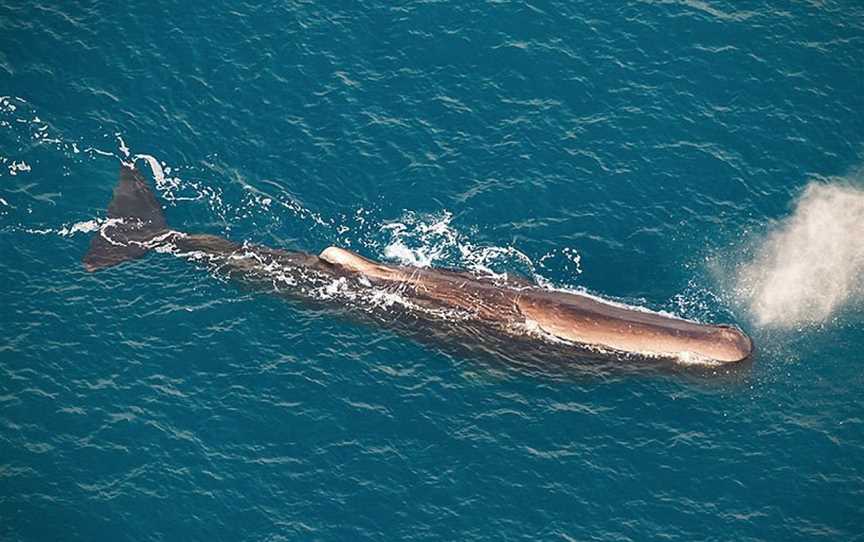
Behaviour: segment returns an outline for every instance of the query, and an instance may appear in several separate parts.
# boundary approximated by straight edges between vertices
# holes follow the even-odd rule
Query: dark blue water
[[[0,494],[0,538],[7,540],[648,540],[847,540],[864,538],[864,323],[860,207],[864,135],[864,12],[859,2],[735,2],[686,0],[633,2],[365,2],[361,4],[288,2],[263,7],[236,2],[4,3],[0,8]],[[469,359],[395,334],[244,290],[172,256],[159,254],[97,274],[86,274],[79,262],[104,213],[125,153],[150,155],[162,164],[158,194],[173,228],[315,252],[335,243],[377,259],[520,274],[694,319],[735,323],[752,335],[759,351],[752,365],[732,375],[543,374],[487,360]],[[797,203],[813,185],[848,191],[812,212]]]

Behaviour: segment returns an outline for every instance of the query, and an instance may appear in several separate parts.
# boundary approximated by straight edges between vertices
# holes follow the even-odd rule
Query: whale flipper
[[[146,242],[168,229],[162,209],[149,185],[137,168],[122,164],[120,169],[118,182],[114,189],[113,196],[108,208],[109,221],[93,237],[89,248],[82,261],[86,270],[92,272],[143,256],[148,250]]]

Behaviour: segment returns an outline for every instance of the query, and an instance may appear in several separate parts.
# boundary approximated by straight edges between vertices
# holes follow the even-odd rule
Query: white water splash
[[[115,137],[117,138],[118,142],[118,149],[126,159],[130,157],[130,149],[126,144],[120,133],[115,133]]]
[[[30,172],[32,169],[30,165],[25,162],[24,160],[19,161],[13,161],[9,168],[9,174],[13,176],[17,175],[20,172]]]
[[[470,270],[493,279],[506,281],[514,274],[530,278],[537,284],[555,290],[554,284],[541,274],[541,270],[557,269],[566,271],[572,275],[582,274],[581,256],[577,250],[569,247],[554,249],[535,260],[514,246],[482,245],[473,240],[471,235],[461,231],[452,224],[453,216],[449,211],[431,215],[424,215],[408,211],[397,221],[382,225],[379,230],[390,237],[384,243],[383,256],[404,265],[419,267],[453,267]]]
[[[789,328],[822,323],[845,307],[864,301],[864,190],[846,181],[832,183],[814,182],[808,185],[798,200],[792,215],[776,225],[757,247],[754,258],[739,269],[736,278],[738,295],[742,297],[760,326]]]
[[[124,219],[118,218],[106,218],[102,219],[95,219],[82,221],[56,229],[52,228],[44,228],[40,229],[26,228],[22,230],[30,234],[39,235],[43,235],[54,234],[65,237],[73,236],[79,233],[90,233],[98,231],[104,232],[106,228],[114,227],[124,223]]]
[[[458,233],[450,225],[452,214],[445,211],[442,215],[425,220],[409,212],[401,221],[383,225],[380,230],[390,234],[390,240],[384,248],[384,256],[403,264],[419,267],[430,267],[434,262],[446,259],[454,249],[464,254],[464,249],[458,239]]]
[[[12,100],[17,99],[11,96],[0,96],[0,112],[7,113],[12,113],[16,111],[17,107]]]
[[[56,232],[62,236],[69,236],[78,233],[87,233],[99,230],[101,226],[100,221],[96,220],[89,220],[76,223],[68,227],[62,228]]]
[[[409,212],[398,221],[383,225],[380,229],[391,237],[384,247],[384,256],[405,265],[424,267],[447,265],[465,268],[495,278],[505,279],[508,273],[495,271],[503,265],[517,265],[521,271],[541,282],[545,281],[537,272],[535,264],[531,258],[514,247],[482,246],[474,243],[450,224],[454,216],[446,210],[441,215],[424,216]]]
[[[576,275],[582,274],[582,255],[576,250],[569,247],[565,247],[561,249],[553,249],[542,256],[538,261],[538,265],[544,268],[548,268],[546,262],[553,259],[564,260],[559,266],[566,270],[571,271]]]
[[[134,166],[134,162],[140,159],[146,162],[150,167],[156,187],[165,199],[173,202],[180,201],[193,201],[201,199],[206,196],[196,183],[186,183],[193,186],[196,190],[196,195],[191,197],[181,197],[176,195],[175,191],[181,187],[181,180],[177,177],[170,176],[171,168],[166,166],[153,156],[146,154],[136,154],[133,158],[132,162],[127,164],[131,167]]]

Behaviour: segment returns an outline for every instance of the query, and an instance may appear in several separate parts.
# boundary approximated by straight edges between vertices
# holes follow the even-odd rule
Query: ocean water
[[[11,0],[0,4],[0,496],[0,539],[14,540],[862,540],[864,527],[864,6],[852,1],[438,2],[210,2],[42,3]],[[728,372],[635,374],[532,370],[498,360],[460,357],[451,350],[247,290],[162,253],[91,275],[80,266],[91,235],[102,225],[120,161],[138,157],[139,168],[157,175],[157,193],[173,228],[315,253],[333,244],[385,261],[521,274],[548,286],[581,290],[700,321],[735,323],[752,336],[758,350],[751,364]]]

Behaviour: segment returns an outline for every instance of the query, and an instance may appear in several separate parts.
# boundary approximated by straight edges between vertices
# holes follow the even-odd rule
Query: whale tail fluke
[[[114,189],[112,199],[108,207],[108,220],[91,240],[90,246],[82,261],[87,272],[94,272],[142,256],[149,250],[148,242],[158,235],[167,231],[167,227],[163,212],[150,186],[138,169],[125,163],[120,166],[119,179]]]

